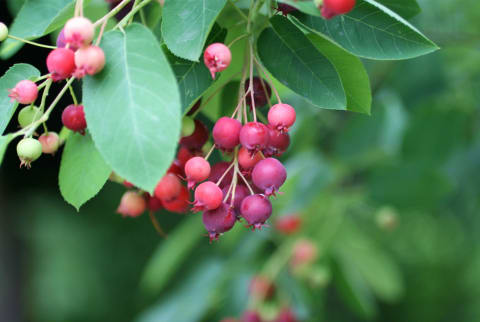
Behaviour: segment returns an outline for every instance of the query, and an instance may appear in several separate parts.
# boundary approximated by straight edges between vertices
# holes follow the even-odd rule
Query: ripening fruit
[[[0,22],[0,42],[4,41],[8,36],[8,28],[4,23]]]
[[[42,152],[42,147],[41,143],[37,140],[32,138],[23,138],[17,145],[17,154],[21,162],[20,167],[25,166],[30,169],[31,163],[36,160],[41,156]]]
[[[194,132],[190,136],[182,137],[179,143],[183,146],[190,150],[195,151],[201,151],[202,147],[207,141],[209,137],[209,132],[206,126],[202,122],[198,120],[194,120],[195,126]]]
[[[194,206],[192,210],[196,212],[201,211],[209,210],[213,210],[217,208],[222,204],[223,194],[221,189],[214,183],[210,181],[202,183],[195,189],[195,197]]]
[[[294,313],[290,308],[286,307],[285,307],[281,309],[281,310],[274,321],[277,322],[298,322],[298,321],[295,314]]]
[[[213,181],[211,182],[217,183],[218,181],[226,171],[230,165],[230,163],[228,162],[218,162],[211,167],[211,172],[208,181]],[[222,188],[229,185],[232,181],[233,177],[233,168],[231,168],[228,172],[223,178],[219,185]]]
[[[51,51],[48,56],[46,61],[48,70],[51,75],[51,77],[54,81],[58,81],[71,77],[75,70],[75,56],[73,51],[69,49],[63,48],[58,48]]]
[[[147,193],[145,196],[146,201],[147,205],[147,208],[149,211],[156,212],[162,209],[163,207],[162,201],[158,198]]]
[[[59,48],[65,48],[67,45],[65,38],[65,36],[64,29],[62,29],[58,35],[57,38],[56,42],[56,46]],[[70,44],[69,45],[68,49],[74,51],[78,50],[78,47]]]
[[[78,49],[75,53],[75,61],[76,69],[73,75],[77,78],[83,78],[86,74],[91,75],[97,74],[99,72],[104,68],[105,64],[105,56],[103,51],[99,46],[90,45],[92,46],[85,47]]]
[[[244,148],[245,148],[251,153],[261,151],[267,147],[269,139],[269,129],[263,124],[259,122],[247,122],[241,129],[239,136],[240,142]]]
[[[250,280],[249,291],[250,295],[260,300],[270,299],[274,294],[275,290],[275,286],[272,281],[268,278],[264,276],[260,275],[253,277],[251,281]]]
[[[290,264],[292,268],[296,269],[302,266],[308,265],[312,263],[316,260],[318,252],[318,248],[312,241],[304,239],[306,240],[300,240],[296,242],[293,248],[292,256],[290,260]]]
[[[177,197],[180,194],[182,185],[179,178],[175,175],[171,173],[166,173],[168,174],[164,175],[156,187],[154,193],[155,196],[163,201],[170,201]]]
[[[24,128],[28,126],[34,122],[39,120],[41,118],[42,114],[39,108],[35,106],[27,106],[23,108],[22,108],[19,113],[17,119],[20,126],[20,127]]]
[[[271,89],[267,82],[264,79],[262,85],[262,78],[255,76],[253,79],[253,94],[255,106],[257,108],[261,107],[267,104],[270,99],[271,95]],[[249,92],[246,97],[246,103],[252,108],[251,100],[251,96]],[[245,83],[245,91],[247,91],[250,85],[250,79],[247,79]]]
[[[284,234],[286,235],[290,235],[295,233],[299,231],[300,227],[301,227],[302,221],[299,215],[295,214],[291,214],[293,215],[288,215],[277,218],[276,222],[275,223],[275,227],[279,232]]]
[[[219,236],[224,233],[232,229],[236,221],[236,217],[234,211],[225,203],[221,203],[216,209],[205,211],[203,212],[202,219],[204,225],[206,229],[209,234],[210,241],[214,240],[218,240]]]
[[[67,44],[70,44],[71,46],[80,47],[88,46],[92,42],[94,35],[94,27],[91,21],[84,17],[74,17],[67,21],[64,27],[65,40]]]
[[[134,188],[134,184],[133,184],[130,182],[126,180],[122,180],[124,181],[122,182],[125,187],[129,189]]]
[[[240,167],[244,170],[249,170],[253,168],[257,163],[263,159],[260,153],[258,152],[253,153],[253,155],[244,147],[243,146],[239,149],[238,156],[238,160]]]
[[[281,132],[287,132],[290,127],[295,123],[296,117],[296,113],[293,107],[287,104],[275,104],[270,109],[268,113],[268,120],[271,127]]]
[[[245,311],[242,317],[242,322],[263,322],[259,313],[255,311]]]
[[[183,117],[182,121],[181,136],[183,137],[187,137],[193,134],[195,130],[195,123],[193,119],[189,117]]]
[[[189,198],[190,200],[190,195],[188,190],[186,186],[181,185],[181,187],[180,194],[175,198],[169,201],[162,201],[163,207],[167,210],[171,212],[180,213],[178,214],[187,213],[190,205]]]
[[[210,71],[213,79],[215,79],[215,73],[220,72],[226,69],[229,65],[231,61],[231,53],[228,47],[221,43],[213,43],[206,48],[204,54],[204,62],[206,66]]]
[[[193,157],[186,162],[185,167],[185,174],[188,181],[188,188],[190,189],[197,183],[205,180],[209,177],[211,169],[210,164],[202,157]]]
[[[258,194],[254,194],[246,197],[242,202],[240,210],[242,216],[253,229],[261,229],[265,223],[267,219],[271,216],[272,212],[272,207],[271,203],[266,196]]]
[[[85,118],[84,109],[83,105],[76,105],[72,104],[67,106],[62,113],[62,122],[65,127],[75,132],[78,132],[83,135],[87,126]]]
[[[356,1],[354,0],[324,0],[322,5],[321,6],[321,12],[322,16],[326,19],[330,19],[338,15],[346,14],[347,13],[351,11],[355,6]]]
[[[141,215],[146,209],[147,205],[145,198],[141,195],[136,192],[132,191],[128,191],[124,193],[121,199],[119,207],[117,209],[117,213],[121,214],[125,217],[137,217]]]
[[[42,152],[46,154],[55,154],[58,149],[60,145],[60,140],[58,134],[54,132],[47,132],[49,133],[42,134],[38,139],[42,146]]]
[[[285,132],[281,132],[274,129],[270,125],[269,130],[269,142],[267,148],[263,151],[264,155],[268,157],[273,156],[279,156],[283,154],[287,149],[290,144],[290,138],[289,134]]]
[[[38,88],[36,84],[32,81],[28,80],[23,80],[18,82],[14,88],[9,90],[9,96],[12,100],[16,100],[21,104],[32,104],[37,99],[38,93]]]
[[[287,175],[285,167],[277,160],[273,158],[267,158],[257,163],[252,172],[252,180],[255,185],[260,189],[264,191],[267,196],[274,195],[281,185],[285,182]]]
[[[245,185],[241,184],[237,184],[235,188],[235,196],[233,202],[232,201],[233,190],[231,191],[229,196],[226,201],[235,211],[238,216],[240,214],[240,210],[241,204],[245,197],[246,197],[250,194],[248,189]],[[228,186],[225,186],[222,190],[224,197],[228,192],[229,188],[229,184]]]
[[[239,137],[242,127],[241,123],[237,120],[232,118],[226,117],[222,117],[218,119],[214,126],[212,133],[214,141],[218,148],[222,150],[229,151],[231,150],[239,144]]]

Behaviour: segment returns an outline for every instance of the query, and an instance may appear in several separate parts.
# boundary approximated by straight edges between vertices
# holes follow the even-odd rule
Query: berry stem
[[[134,0],[134,3],[132,7],[133,8],[137,7],[139,0]],[[133,21],[134,16],[132,15],[129,20],[128,23],[129,24],[131,24]]]
[[[234,162],[232,162],[226,170],[219,179],[216,184],[218,186],[227,174],[232,168],[234,166]]]
[[[9,34],[7,37],[12,39],[26,43],[32,45],[44,48],[52,49],[56,49],[58,47],[54,46],[46,45],[38,43],[21,38],[14,36]]]
[[[253,65],[254,63],[253,58],[254,54],[253,51],[253,47],[251,43],[249,43],[250,51],[250,70],[249,87],[251,98],[251,103],[254,121],[255,122],[257,122],[256,111],[254,95],[253,82]]]
[[[272,105],[270,100],[270,96],[266,88],[266,87],[263,77],[259,77],[265,96],[268,98],[267,101],[270,108],[272,107]],[[260,75],[260,70],[259,72],[257,67],[257,71]]]
[[[269,84],[274,92],[276,96],[278,103],[280,104],[282,103],[278,92],[276,88],[273,83],[272,79],[270,77],[263,68],[256,58],[257,57],[253,57],[254,60],[257,66],[259,71],[260,71],[265,75],[268,80]]]
[[[104,16],[98,20],[94,23],[94,27],[96,27],[100,25],[105,21],[116,15],[120,10],[128,4],[131,0],[122,0],[120,3]]]
[[[207,161],[208,161],[208,159],[214,150],[215,149],[215,145],[214,143],[208,152],[204,159]]]
[[[245,34],[244,34],[240,36],[239,36],[230,42],[230,43],[226,46],[230,48],[234,43],[244,38],[249,36],[249,34],[247,33]]]
[[[69,86],[69,90],[73,101],[74,105],[78,105],[78,102],[74,91],[72,85],[71,87],[71,83]]]
[[[148,4],[151,0],[144,0],[137,5],[138,6],[133,7],[131,11],[114,27],[114,29],[122,27],[136,14],[139,10]]]
[[[165,238],[167,238],[167,236],[166,234],[161,227],[153,212],[154,211],[149,211],[149,216],[152,223],[152,224],[159,235]]]
[[[243,19],[247,21],[248,21],[248,17],[242,12],[240,8],[237,7],[235,3],[231,0],[228,0],[228,1],[233,7],[236,11],[242,18]]]
[[[35,79],[34,82],[39,82],[37,81],[43,80],[51,76],[49,75],[51,74],[48,74],[41,76]],[[41,85],[38,86],[40,87]],[[39,89],[41,88],[37,88]]]
[[[234,118],[237,113],[238,113],[239,109],[242,105],[242,104],[244,101],[246,97],[250,91],[250,90],[251,89],[247,90],[239,101],[239,102],[232,115],[231,118]],[[241,116],[241,113],[240,114]]]
[[[39,108],[42,112],[43,113],[46,101],[46,97],[48,96],[50,88],[53,82],[51,78],[45,82],[45,88],[43,91],[42,97],[41,99],[41,103]],[[36,119],[36,114],[35,117]]]
[[[104,32],[104,30],[108,22],[108,19],[106,19],[101,26],[100,31],[95,43],[95,46],[99,46],[100,43]]]

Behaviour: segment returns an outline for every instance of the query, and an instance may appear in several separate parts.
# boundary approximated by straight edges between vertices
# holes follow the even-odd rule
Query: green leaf
[[[9,29],[9,33],[14,36],[30,40],[38,38],[51,32],[63,26],[67,19],[73,15],[75,1],[71,0],[27,0],[20,11]],[[0,58],[7,59],[13,55],[23,46],[22,42],[8,38],[0,47]]]
[[[11,134],[9,134],[5,136],[0,136],[0,165],[2,164],[4,155],[8,146],[8,145],[10,142],[15,137]]]
[[[272,75],[290,89],[302,96],[313,104],[321,108],[346,110],[346,98],[341,81],[334,67],[328,59],[319,52],[299,29],[291,22],[278,14],[270,19],[273,28],[267,28],[260,35],[257,43],[259,55],[262,62]]]
[[[111,173],[111,169],[105,162],[96,148],[90,134],[82,135],[76,133],[71,135],[67,141],[62,156],[59,174],[59,183],[60,191],[64,199],[78,210],[85,203],[97,194],[102,188],[108,179]]]
[[[197,61],[203,50],[208,35],[217,17],[225,5],[227,0],[184,0],[180,1],[166,1],[163,9],[162,30],[163,37],[168,47],[175,55],[188,60]]]
[[[347,14],[327,20],[322,18],[299,13],[294,14],[304,26],[313,32],[323,35],[334,41],[348,51],[357,56],[371,59],[386,60],[406,59],[421,56],[438,50],[437,46],[407,21],[386,7],[373,0],[359,0],[354,10]]]
[[[372,101],[370,84],[368,75],[360,59],[344,50],[340,47],[326,39],[315,34],[311,34],[307,36],[313,44],[322,54],[326,56],[335,67],[339,75],[346,93],[347,99],[347,110],[361,113],[370,114],[371,105]]]
[[[387,7],[401,16],[406,19],[409,19],[415,16],[421,12],[421,9],[416,0],[376,0],[380,3]]]
[[[14,88],[17,83],[22,80],[27,79],[33,79],[40,76],[40,72],[34,67],[28,64],[14,64],[0,79],[0,134],[3,134],[18,105],[18,101],[12,101],[8,96],[8,89]]]
[[[107,58],[107,63],[103,71],[93,77],[85,77],[83,84],[84,102],[87,124],[96,145],[105,160],[117,174],[144,190],[151,192],[169,167],[174,157],[180,133],[180,99],[174,75],[155,37],[150,30],[140,24],[132,24],[124,32],[114,31],[106,33],[102,41],[102,47]]]

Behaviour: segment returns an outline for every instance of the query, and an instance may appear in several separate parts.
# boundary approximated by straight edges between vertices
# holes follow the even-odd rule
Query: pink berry
[[[71,76],[75,70],[75,62],[74,53],[72,50],[64,48],[58,48],[51,51],[48,56],[46,61],[48,70],[51,76],[54,81],[58,81],[62,80]]]
[[[275,286],[272,281],[268,278],[264,276],[260,275],[253,277],[250,282],[249,289],[249,293],[254,297],[257,299],[262,300],[269,299],[273,297],[275,290]]]
[[[254,194],[246,197],[242,202],[240,211],[242,216],[253,229],[261,229],[265,223],[267,219],[271,216],[272,212],[272,207],[271,203],[266,196],[258,194]]]
[[[38,139],[42,146],[42,152],[46,154],[55,154],[55,153],[58,149],[60,145],[60,140],[58,134],[54,132],[49,132],[45,134],[42,134]]]
[[[273,158],[267,158],[257,163],[252,172],[252,181],[258,188],[262,189],[267,196],[274,195],[281,185],[285,182],[287,175],[286,170],[282,163],[277,160]]]
[[[75,52],[75,61],[76,69],[73,75],[77,78],[83,78],[86,74],[90,75],[94,75],[102,70],[105,64],[105,56],[103,51],[100,47],[91,45],[93,46],[84,47],[79,49]]]
[[[185,172],[188,182],[188,188],[190,189],[197,183],[205,180],[209,177],[211,170],[210,164],[202,157],[193,157],[186,162],[185,167]]]
[[[290,235],[295,233],[298,232],[301,226],[302,222],[301,217],[295,214],[291,214],[293,215],[289,215],[283,216],[278,218],[275,223],[275,227],[279,232],[284,234],[286,235]]]
[[[267,127],[263,124],[259,122],[249,122],[243,126],[240,132],[239,138],[242,145],[244,147],[251,153],[260,151],[266,148],[269,140],[269,131]]]
[[[127,191],[122,197],[117,212],[121,214],[125,217],[127,216],[132,217],[136,217],[141,215],[146,209],[147,204],[144,197],[135,192],[131,191]]]
[[[175,198],[180,194],[182,185],[179,179],[176,175],[170,173],[166,173],[168,174],[164,175],[156,187],[154,193],[155,196],[163,201],[169,201]]]
[[[36,84],[32,81],[28,80],[23,80],[18,82],[14,88],[9,90],[9,96],[12,100],[17,100],[21,104],[32,104],[37,99],[38,93],[38,88]]]
[[[279,156],[283,154],[287,149],[290,144],[290,137],[288,133],[284,132],[280,132],[276,130],[269,126],[269,142],[267,148],[263,151],[265,156],[269,157],[272,156]]]
[[[218,181],[226,171],[230,165],[230,163],[228,162],[221,162],[214,164],[211,168],[211,172],[209,177],[208,180],[217,183]],[[233,177],[233,168],[231,168],[227,174],[224,177],[219,185],[222,188],[229,185],[232,181]]]
[[[298,321],[294,313],[290,308],[286,307],[285,307],[279,312],[275,320],[275,322],[298,322]]]
[[[87,126],[85,118],[84,109],[83,105],[75,105],[71,104],[65,108],[62,114],[62,122],[64,126],[73,131],[81,133],[83,135]]]
[[[242,322],[263,322],[259,313],[255,311],[245,311],[242,317]]]
[[[296,242],[293,248],[292,255],[290,260],[290,264],[294,269],[303,266],[308,265],[312,263],[316,260],[318,252],[318,248],[311,240],[303,239],[305,240],[300,240]]]
[[[198,120],[194,120],[195,126],[194,133],[189,136],[180,138],[180,144],[190,150],[195,151],[200,151],[207,141],[209,137],[209,133],[207,128],[202,122]]]
[[[260,153],[256,152],[252,155],[245,147],[241,147],[238,153],[238,161],[241,168],[245,170],[249,170],[253,168],[257,163],[263,159]]]
[[[290,127],[295,123],[296,117],[296,113],[293,107],[287,104],[274,104],[268,113],[268,120],[270,125],[277,130],[283,132],[287,132]]]
[[[231,52],[228,47],[221,43],[213,43],[206,48],[204,54],[204,62],[206,66],[210,71],[213,79],[215,79],[215,73],[220,72],[226,69],[229,65],[231,61]]]
[[[356,1],[354,0],[324,0],[322,5],[321,6],[321,12],[322,16],[326,19],[330,19],[338,15],[346,14],[347,13],[351,11],[355,6]]]
[[[223,194],[221,189],[214,183],[210,181],[202,183],[196,188],[195,193],[195,197],[194,206],[192,210],[196,212],[201,211],[209,210],[213,210],[217,208],[222,204]]]
[[[270,99],[271,95],[271,89],[267,82],[264,79],[262,85],[262,78],[255,76],[253,79],[253,93],[254,101],[256,108],[262,107],[267,104]],[[252,108],[251,100],[251,96],[249,92],[246,97],[246,103]],[[247,79],[245,83],[245,91],[247,91],[250,85],[250,79]]]
[[[64,27],[64,31],[65,39],[66,43],[76,47],[82,47],[87,46],[91,43],[94,36],[94,27],[91,21],[84,17],[74,17],[67,21]]]
[[[203,212],[202,219],[205,227],[209,234],[210,241],[214,240],[218,240],[219,236],[224,233],[232,229],[236,221],[236,217],[234,211],[226,203],[222,203],[216,209],[205,211]]]
[[[232,118],[226,117],[221,117],[215,124],[212,132],[215,144],[217,145],[217,147],[223,150],[230,151],[239,144],[239,137],[242,127],[241,123],[237,120]]]
[[[233,207],[237,214],[239,214],[242,201],[246,197],[250,194],[248,189],[245,185],[241,184],[237,184],[236,188],[235,189],[235,197],[232,203],[232,198],[233,190],[231,191],[229,196],[227,199],[227,203],[232,207]],[[222,190],[224,197],[227,193],[229,188],[229,186],[225,186]]]

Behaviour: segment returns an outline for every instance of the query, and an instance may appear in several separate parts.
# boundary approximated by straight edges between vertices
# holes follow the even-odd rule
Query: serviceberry
[[[54,132],[47,132],[49,133],[42,134],[38,139],[42,146],[42,152],[46,154],[55,154],[58,149],[60,145],[60,140],[58,134]]]
[[[0,22],[0,42],[4,41],[8,36],[8,28],[4,23]]]
[[[211,167],[211,172],[208,181],[213,181],[211,182],[217,183],[218,181],[226,171],[230,165],[232,163],[226,162],[218,162]],[[232,181],[233,177],[233,168],[231,168],[228,172],[223,178],[219,185],[222,188],[229,185]]]
[[[64,27],[57,36],[56,45],[59,48],[64,48],[68,45],[67,44],[65,37],[65,34]],[[70,44],[69,45],[68,49],[74,51],[78,50],[78,47]]]
[[[147,204],[144,197],[136,192],[132,191],[128,191],[124,193],[121,199],[119,207],[117,209],[117,213],[121,214],[125,217],[138,217],[146,210]]]
[[[302,221],[299,215],[293,214],[292,215],[288,215],[277,218],[276,222],[275,223],[275,227],[279,232],[284,234],[286,235],[290,235],[295,233],[299,231],[300,227],[301,227]]]
[[[232,118],[226,117],[220,117],[215,124],[212,132],[213,138],[216,145],[219,149],[226,151],[230,151],[239,144],[239,137],[242,127],[241,123],[237,120]]]
[[[41,143],[37,140],[32,138],[25,138],[18,142],[16,149],[17,149],[17,154],[21,162],[20,167],[25,165],[27,168],[31,168],[31,163],[36,160],[41,156],[42,152],[42,147]]]
[[[99,72],[104,68],[105,62],[105,56],[103,51],[100,47],[91,45],[93,46],[84,47],[79,49],[75,52],[75,62],[76,68],[74,74],[75,78],[83,78],[86,74],[91,75],[97,74]]]
[[[218,240],[219,236],[224,233],[232,229],[236,221],[236,217],[234,211],[225,203],[221,203],[216,209],[205,211],[203,212],[202,219],[205,228],[209,234],[210,241],[214,240]]]
[[[285,16],[287,16],[289,13],[297,10],[296,8],[287,4],[279,3],[278,3],[277,7],[277,11],[282,13]]]
[[[185,213],[187,212],[190,205],[189,198],[190,200],[190,195],[188,191],[187,187],[186,187],[182,185],[181,187],[180,194],[175,198],[169,201],[164,201],[162,200],[163,207],[167,210],[171,212],[179,213],[180,214]]]
[[[278,131],[269,126],[269,142],[267,148],[263,151],[265,156],[269,157],[274,156],[279,156],[283,154],[287,149],[290,144],[290,137],[288,133]]]
[[[195,154],[190,151],[187,147],[180,145],[180,147],[177,153],[177,158],[179,166],[182,168],[181,171],[183,174],[184,167],[185,165],[188,161],[189,160],[195,156]]]
[[[232,203],[233,187],[228,198],[227,199],[227,203],[232,207],[233,207],[237,215],[241,214],[240,213],[240,210],[241,204],[244,198],[248,196],[250,194],[248,189],[245,185],[241,184],[237,184],[235,188],[235,197]],[[229,188],[229,186],[225,186],[222,190],[224,197],[227,193]]]
[[[188,183],[188,188],[190,189],[197,183],[206,180],[210,176],[211,168],[209,163],[202,157],[193,157],[186,162],[185,167],[185,173]]]
[[[253,168],[257,163],[263,159],[260,152],[254,152],[253,155],[244,147],[239,148],[238,157],[238,162],[240,166],[243,170],[249,170]]]
[[[242,202],[240,211],[242,216],[253,229],[261,229],[265,223],[267,219],[271,216],[272,212],[272,207],[271,203],[266,196],[258,194],[246,196]]]
[[[77,105],[71,104],[65,108],[62,114],[62,122],[65,127],[75,132],[78,132],[83,135],[87,126],[85,118],[84,109],[83,105]]]
[[[268,113],[268,119],[270,126],[277,130],[281,132],[287,132],[290,127],[295,123],[296,117],[296,113],[293,107],[287,104],[274,104],[270,109]]]
[[[270,99],[271,95],[271,89],[267,82],[259,77],[255,76],[253,79],[253,92],[254,102],[256,107],[262,107],[266,105]],[[251,96],[249,92],[246,97],[246,103],[252,108]],[[247,91],[249,87],[250,83],[250,79],[247,79],[245,83],[245,91]],[[262,84],[263,81],[263,86]]]
[[[287,175],[285,167],[277,160],[273,158],[267,158],[262,160],[256,164],[252,172],[252,181],[258,188],[262,189],[267,196],[274,195],[281,185],[285,182]]]
[[[192,210],[196,212],[201,211],[209,210],[213,210],[217,208],[221,205],[223,197],[222,190],[214,183],[210,181],[205,182],[200,184],[195,190],[195,197],[194,206]]]
[[[275,286],[272,281],[268,278],[264,276],[260,275],[253,277],[249,285],[249,291],[250,295],[256,298],[256,299],[263,300],[272,298],[274,294],[275,290]]]
[[[285,307],[281,309],[274,321],[275,322],[296,322],[298,321],[295,314],[294,313],[290,308],[286,307]]]
[[[133,184],[130,182],[126,180],[122,180],[124,181],[122,182],[125,187],[129,189],[134,188],[134,184]]]
[[[326,19],[330,19],[338,15],[346,14],[347,13],[351,11],[355,6],[356,1],[354,0],[324,0],[322,5],[321,6],[321,12],[322,16]]]
[[[69,49],[63,48],[58,48],[51,51],[48,56],[46,61],[48,70],[51,75],[51,78],[55,81],[59,81],[69,77],[74,73],[75,69],[75,56],[73,51]]]
[[[87,46],[91,43],[94,36],[94,26],[90,20],[84,17],[74,17],[67,21],[64,27],[64,31],[65,39],[66,43],[76,47],[82,47]]]
[[[261,151],[267,147],[269,139],[269,132],[267,127],[263,124],[259,122],[247,122],[241,129],[239,136],[240,142],[249,152],[253,154],[255,152]]]
[[[156,212],[162,209],[163,207],[162,201],[158,198],[147,193],[145,196],[146,201],[148,210],[154,212]]]
[[[262,319],[259,313],[255,311],[245,311],[242,317],[242,322],[262,322]]]
[[[165,174],[159,182],[154,191],[155,196],[163,201],[169,201],[175,198],[180,195],[182,185],[179,179],[176,175],[169,173]]]
[[[195,126],[195,130],[190,136],[182,137],[179,144],[190,150],[196,151],[200,151],[205,143],[206,143],[209,137],[209,133],[207,128],[202,122],[198,120],[194,120]]]
[[[303,266],[309,265],[316,260],[318,251],[318,247],[310,240],[304,239],[305,240],[300,240],[296,242],[293,248],[292,255],[290,260],[290,264],[293,269],[297,269]]]
[[[32,81],[28,80],[23,80],[18,82],[13,89],[9,89],[9,96],[12,100],[16,100],[21,104],[32,104],[37,99],[38,93],[38,88],[36,84]]]
[[[220,72],[226,69],[229,65],[231,61],[231,52],[228,47],[221,43],[213,43],[206,48],[204,54],[204,62],[207,68],[210,70],[212,78],[215,79],[215,73]]]
[[[20,127],[24,128],[28,126],[34,122],[39,120],[41,118],[42,114],[42,113],[38,107],[34,106],[27,106],[23,108],[22,108],[19,113],[17,119],[20,126]]]

